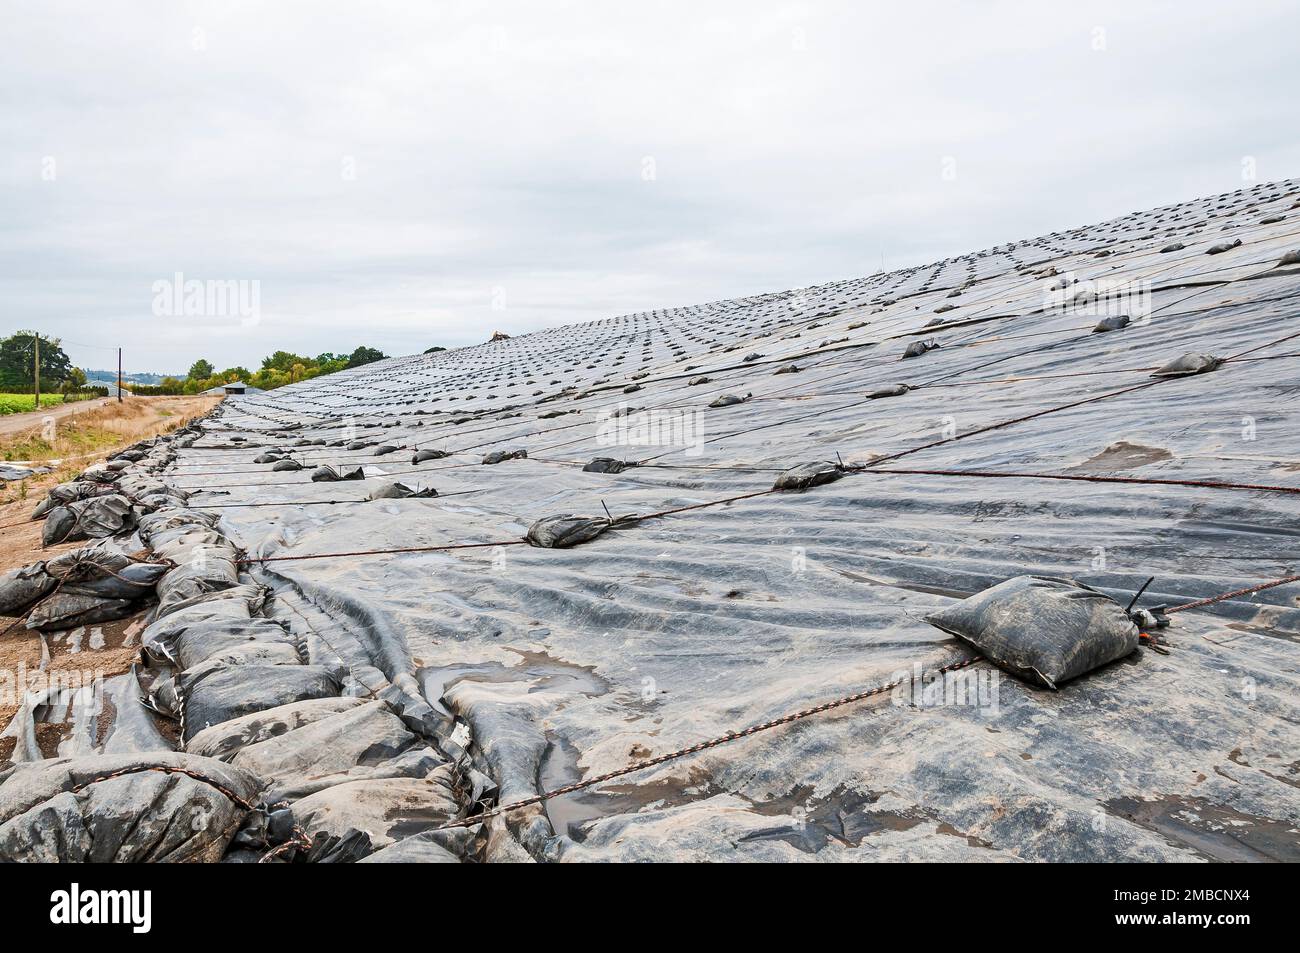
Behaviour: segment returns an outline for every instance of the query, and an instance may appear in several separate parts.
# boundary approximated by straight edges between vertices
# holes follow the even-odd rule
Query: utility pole
[[[119,346],[118,351],[118,365],[117,388],[117,394],[118,402],[121,403],[123,399],[122,392],[122,350]]]
[[[39,333],[34,333],[34,410],[40,410],[40,392],[39,369],[40,365],[39,344]]]

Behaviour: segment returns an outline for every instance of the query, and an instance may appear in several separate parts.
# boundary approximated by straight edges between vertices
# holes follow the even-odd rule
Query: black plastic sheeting
[[[225,403],[172,451],[160,476],[246,558],[231,587],[188,596],[150,626],[145,645],[180,646],[177,618],[274,621],[303,651],[293,676],[257,660],[174,674],[189,743],[201,754],[255,767],[266,792],[283,795],[318,859],[655,860],[1097,860],[1300,859],[1300,799],[1289,775],[1300,741],[1297,697],[1298,585],[1282,586],[1175,615],[1166,656],[1139,649],[1048,691],[983,664],[934,680],[934,669],[972,654],[970,645],[924,621],[974,594],[1026,574],[1078,581],[1122,608],[1151,576],[1137,609],[1188,602],[1297,572],[1297,495],[1209,486],[955,475],[952,471],[1299,486],[1300,270],[1278,264],[1296,245],[1300,221],[1274,218],[1298,198],[1289,181],[1173,206],[862,280],[596,321],[457,350],[390,360]],[[509,802],[896,679],[889,696],[751,737],[491,820],[477,830],[437,828],[485,803]],[[437,483],[438,497],[385,498],[381,487]],[[257,457],[291,447],[304,472],[278,472]],[[310,477],[323,466],[354,479],[336,486]],[[899,362],[911,344],[934,341],[921,358]],[[258,558],[336,554],[343,557],[257,563]],[[586,468],[597,457],[638,466]]]

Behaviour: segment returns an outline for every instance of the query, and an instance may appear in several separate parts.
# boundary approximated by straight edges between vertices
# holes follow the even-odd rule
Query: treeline
[[[193,364],[185,378],[164,375],[155,385],[123,384],[126,390],[141,396],[190,395],[237,381],[266,391],[285,385],[385,359],[386,355],[376,348],[361,346],[349,354],[327,352],[311,357],[280,350],[265,358],[257,371],[234,365],[218,372],[208,360],[200,359]],[[40,390],[44,394],[60,393],[70,400],[80,396],[108,396],[109,388],[88,385],[86,372],[72,365],[58,338],[46,337],[33,331],[21,331],[0,340],[0,393],[34,393],[38,349]]]
[[[74,367],[61,346],[60,339],[42,336],[33,331],[21,331],[0,340],[0,392],[27,394],[36,392],[37,356],[39,352],[39,388],[42,394],[62,394],[66,401],[108,395],[107,389],[88,386],[86,374],[79,368]]]
[[[131,388],[133,393],[143,396],[172,395],[194,395],[209,389],[238,381],[255,388],[267,390],[385,359],[386,355],[377,349],[361,346],[349,354],[322,353],[313,358],[280,350],[263,359],[260,369],[252,371],[243,366],[233,366],[217,372],[206,359],[197,360],[191,367],[186,378],[165,377],[155,386],[137,385]]]

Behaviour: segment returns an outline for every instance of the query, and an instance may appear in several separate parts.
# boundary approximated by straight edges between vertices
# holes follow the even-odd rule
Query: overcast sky
[[[598,317],[826,282],[901,267],[1240,186],[1252,165],[1258,181],[1300,176],[1300,5],[1293,3],[918,3],[661,3],[329,3],[3,2],[0,32],[0,332],[33,326],[62,337],[75,364],[107,368],[119,343],[129,370],[184,371],[195,358],[254,366],[275,348],[313,354],[370,345],[396,355]],[[258,314],[170,315],[155,305],[155,284],[181,273],[189,280],[258,282]]]

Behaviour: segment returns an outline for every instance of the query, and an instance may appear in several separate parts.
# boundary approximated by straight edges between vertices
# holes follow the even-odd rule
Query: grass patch
[[[0,415],[6,415],[16,413],[29,412],[35,409],[35,398],[33,394],[20,394],[0,393]],[[60,405],[64,402],[63,394],[53,393],[51,394],[42,394],[40,403],[42,408]]]
[[[93,424],[85,425],[75,419],[69,423],[58,427],[57,436],[51,441],[39,436],[26,435],[6,444],[3,452],[5,461],[42,461],[52,458],[106,452],[116,446],[125,444],[122,433]]]
[[[6,461],[25,461],[40,463],[59,458],[75,459],[101,456],[142,439],[176,430],[194,416],[210,409],[219,398],[188,398],[135,399],[120,403],[115,402],[58,420],[53,435],[43,427],[34,427],[0,440],[0,457]]]

